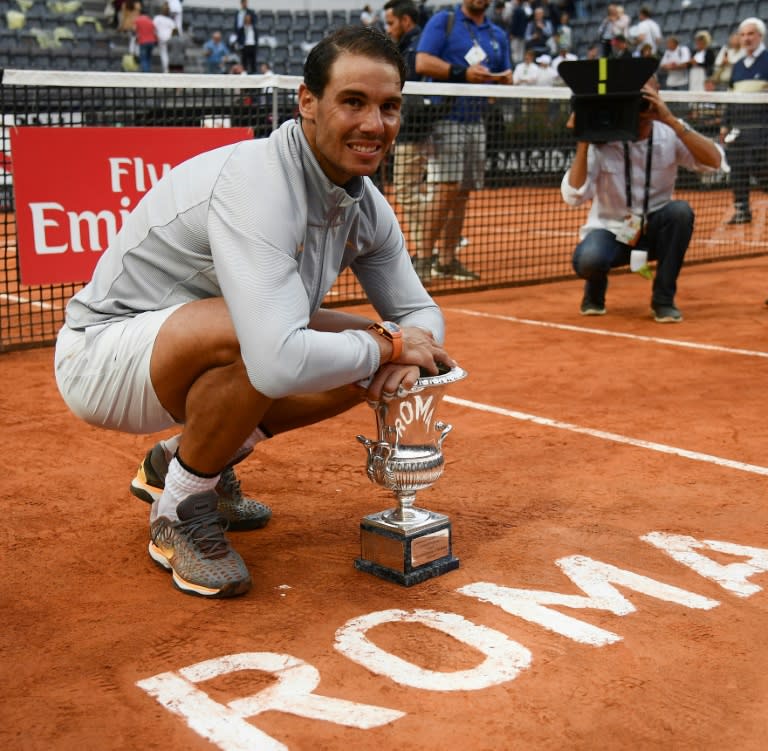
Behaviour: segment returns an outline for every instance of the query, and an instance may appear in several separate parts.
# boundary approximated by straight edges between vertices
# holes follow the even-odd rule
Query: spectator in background
[[[602,51],[602,44],[592,44],[587,50],[584,59],[590,60],[594,60],[598,59],[601,55]]]
[[[557,77],[556,71],[552,67],[552,57],[548,54],[544,54],[536,57],[536,63],[538,67],[537,86],[553,86]]]
[[[153,22],[157,37],[157,46],[163,73],[169,73],[169,56],[168,45],[174,30],[176,30],[176,24],[171,16],[168,3],[164,2],[161,7],[159,13],[153,18]]]
[[[573,31],[570,25],[570,16],[566,11],[560,15],[559,23],[556,28],[556,33],[558,36],[558,48],[562,48],[573,49]]]
[[[710,79],[714,70],[715,57],[715,53],[711,46],[711,35],[705,30],[700,30],[695,33],[694,38],[694,44],[695,50],[689,62],[689,91],[701,91],[705,90],[705,82]]]
[[[136,18],[134,22],[134,29],[138,51],[140,72],[150,73],[152,69],[152,55],[158,39],[154,23],[152,19],[142,12]]]
[[[618,34],[624,33],[619,27],[621,19],[618,10],[618,6],[613,3],[609,3],[606,8],[606,14],[598,26],[597,35],[602,48],[602,56],[607,58],[611,56],[612,48],[612,40]]]
[[[646,43],[651,44],[653,55],[657,54],[663,38],[661,30],[657,22],[652,18],[652,12],[648,6],[642,6],[638,12],[638,23],[629,28],[628,37],[632,43],[639,47]]]
[[[532,49],[538,57],[549,52],[548,41],[554,32],[551,21],[545,16],[545,9],[540,6],[534,8],[533,15],[527,26],[525,35],[526,49]]]
[[[725,162],[720,147],[675,117],[660,96],[653,78],[641,89],[649,107],[639,115],[638,139],[630,143],[617,141],[595,144],[578,141],[573,162],[560,183],[562,196],[567,205],[579,207],[591,200],[591,207],[586,224],[582,227],[572,261],[574,270],[585,282],[580,311],[585,316],[604,316],[609,273],[613,268],[629,265],[633,249],[646,251],[649,259],[657,262],[651,297],[652,315],[657,323],[673,323],[682,321],[682,314],[675,304],[677,281],[693,231],[694,214],[688,202],[672,199],[679,166],[701,172],[714,172]],[[649,167],[653,175],[652,182],[647,174]]]
[[[626,13],[623,5],[616,4],[615,8],[616,16],[613,25],[615,34],[620,34],[626,37],[628,36],[631,23],[630,16]]]
[[[746,224],[752,221],[750,202],[750,177],[759,175],[765,170],[768,154],[768,127],[766,121],[765,104],[728,104],[726,108],[720,133],[731,167],[731,184],[733,188],[734,212],[728,224]],[[754,93],[768,91],[768,53],[764,44],[766,28],[763,21],[752,16],[739,24],[740,41],[744,56],[734,64],[729,90],[739,93]]]
[[[236,11],[234,20],[233,31],[235,36],[239,41],[241,32],[244,25],[246,16],[250,15],[254,15],[253,11],[248,7],[248,0],[240,0],[240,8]]]
[[[120,28],[120,23],[121,19],[122,7],[125,0],[112,0],[112,4],[113,14],[110,23],[113,28],[118,29]]]
[[[559,6],[554,2],[550,2],[550,0],[534,0],[534,8],[538,7],[542,8],[544,15],[544,19],[548,21],[552,27],[553,33],[559,23],[560,13]]]
[[[729,38],[727,43],[721,47],[715,58],[713,73],[711,77],[714,85],[717,90],[724,90],[729,86],[734,64],[744,57],[745,53],[741,46],[739,32],[734,32]]]
[[[488,16],[489,21],[493,23],[508,32],[508,14],[506,10],[506,0],[496,0],[493,2],[492,9]]]
[[[525,36],[529,21],[533,12],[528,0],[512,0],[512,4],[509,23],[509,30],[511,49],[511,63],[518,64],[523,61],[526,47],[526,41]]]
[[[257,54],[258,36],[257,29],[255,25],[255,14],[249,11],[244,15],[243,25],[238,33],[237,40],[241,63],[247,74],[255,74],[257,70]]]
[[[206,70],[208,74],[216,74],[224,72],[224,65],[227,59],[230,55],[230,50],[222,38],[222,33],[219,31],[214,31],[210,39],[205,42],[203,46],[203,54],[205,58]]]
[[[183,8],[181,0],[168,0],[169,14],[174,21],[179,32],[179,34],[183,34],[184,29],[183,24]]]
[[[531,49],[524,51],[524,60],[516,65],[513,72],[512,82],[516,85],[523,85],[532,86],[537,85],[539,72],[539,68],[536,62],[536,53]]]
[[[135,26],[135,22],[142,11],[141,1],[137,0],[124,0],[120,8],[120,18],[118,27],[118,31],[128,35],[128,53],[138,59],[139,55],[139,51],[136,41]]]
[[[660,60],[659,68],[665,75],[665,88],[673,90],[680,90],[687,89],[689,84],[689,66],[691,54],[687,46],[680,44],[676,36],[672,35],[667,38],[665,51]]]
[[[579,58],[565,46],[561,46],[557,54],[552,61],[552,68],[556,75],[555,85],[563,85],[563,82],[558,73],[558,69],[561,62],[574,61]]]
[[[634,56],[643,57],[649,57],[658,59],[658,55],[654,51],[653,46],[649,43],[643,43],[639,48],[634,54]]]
[[[367,26],[375,26],[377,22],[377,15],[370,4],[363,5],[363,8],[360,17],[360,21],[362,25]]]
[[[416,261],[417,272],[424,281],[434,273],[441,278],[459,280],[477,280],[479,275],[464,266],[457,256],[470,191],[482,188],[484,179],[487,137],[484,120],[489,104],[484,97],[454,97],[448,116],[435,122],[433,131],[434,157],[430,160],[428,179],[434,189],[433,204],[428,220],[424,244]],[[416,69],[419,74],[437,81],[478,84],[484,83],[512,84],[509,41],[505,30],[489,23],[485,16],[490,0],[464,0],[455,9],[439,11],[432,16],[422,32],[416,58]],[[432,250],[436,246],[439,250],[436,268],[432,273]]]
[[[424,98],[420,95],[405,95],[401,109],[401,123],[394,149],[393,178],[396,200],[402,210],[409,239],[408,246],[413,255],[419,257],[419,249],[423,248],[428,195],[426,180],[429,143],[431,128],[427,121],[427,109],[423,106]],[[384,18],[387,33],[397,45],[406,67],[406,81],[418,81],[423,79],[416,71],[416,53],[422,29],[418,22],[420,12],[412,0],[389,0],[384,6]],[[432,270],[422,269],[425,274]],[[425,250],[422,255],[428,255]]]
[[[418,11],[419,15],[418,22],[419,26],[423,28],[423,27],[432,15],[432,9],[428,8],[427,4],[430,0],[419,0],[418,7]]]
[[[168,69],[170,73],[183,73],[185,68],[187,52],[189,41],[187,35],[176,28],[174,28],[172,35],[168,43]]]
[[[610,57],[615,59],[622,58],[631,58],[632,54],[625,36],[621,34],[617,34],[611,41],[611,53]]]
[[[142,6],[140,0],[124,0],[120,7],[120,18],[118,30],[125,32],[132,32],[134,27],[134,23],[137,17],[141,14]]]

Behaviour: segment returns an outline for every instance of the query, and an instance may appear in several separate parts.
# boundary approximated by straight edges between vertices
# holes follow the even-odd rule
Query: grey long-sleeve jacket
[[[334,333],[311,330],[306,326],[341,272],[350,266],[381,318],[427,329],[441,342],[445,334],[442,315],[413,270],[394,211],[368,178],[356,178],[344,188],[332,184],[319,167],[298,122],[290,121],[266,139],[245,141],[201,154],[171,169],[139,202],[97,264],[92,281],[70,300],[65,314],[68,327],[80,329],[203,298],[224,297],[230,312],[252,386],[270,398],[326,390],[365,378],[378,370],[379,346],[369,334],[356,330]]]

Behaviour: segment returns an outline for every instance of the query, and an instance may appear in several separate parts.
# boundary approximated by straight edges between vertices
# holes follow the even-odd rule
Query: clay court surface
[[[368,482],[357,434],[374,435],[373,412],[365,405],[332,422],[267,441],[239,471],[245,490],[273,506],[274,518],[264,530],[230,534],[255,577],[252,592],[232,601],[207,601],[180,594],[146,554],[148,507],[127,492],[139,460],[158,436],[118,435],[88,427],[69,414],[54,388],[51,348],[0,355],[3,503],[0,746],[5,749],[300,749],[304,751],[580,749],[763,749],[768,735],[768,545],[766,387],[768,383],[768,257],[684,268],[677,300],[687,319],[681,325],[657,325],[648,317],[649,282],[623,273],[613,278],[605,318],[581,318],[579,281],[443,297],[451,350],[470,377],[452,386],[439,411],[455,428],[445,442],[444,477],[417,498],[421,505],[450,515],[459,570],[406,589],[354,569],[361,517],[391,506],[389,493]]]

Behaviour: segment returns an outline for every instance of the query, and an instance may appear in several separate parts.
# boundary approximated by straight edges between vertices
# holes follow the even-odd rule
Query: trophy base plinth
[[[427,511],[428,519],[415,524],[407,522],[395,523],[389,520],[392,512],[382,512],[365,517],[361,522],[361,557],[355,560],[355,568],[403,586],[410,586],[459,568],[459,559],[452,555],[451,542],[451,523],[447,516]]]

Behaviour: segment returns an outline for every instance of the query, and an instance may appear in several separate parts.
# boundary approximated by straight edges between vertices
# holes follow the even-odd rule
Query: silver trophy
[[[354,562],[357,568],[405,586],[410,586],[459,567],[459,559],[452,555],[451,523],[447,516],[415,506],[416,492],[431,486],[441,477],[444,466],[442,443],[453,427],[434,418],[447,386],[466,377],[467,373],[458,366],[435,375],[420,377],[410,390],[401,389],[391,400],[370,404],[376,412],[378,440],[371,440],[359,434],[357,438],[367,450],[367,475],[372,482],[392,491],[397,501],[397,507],[363,517],[361,524],[361,556]]]

